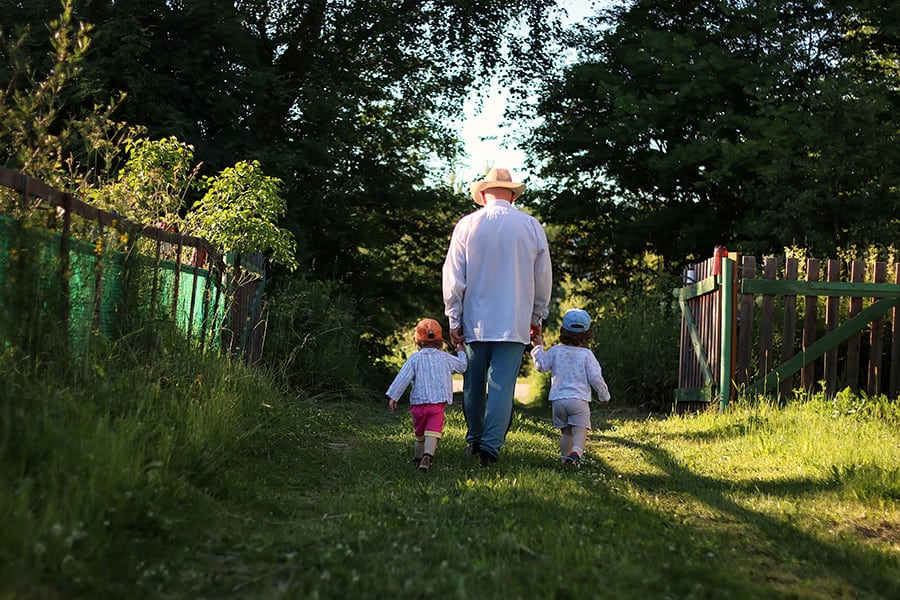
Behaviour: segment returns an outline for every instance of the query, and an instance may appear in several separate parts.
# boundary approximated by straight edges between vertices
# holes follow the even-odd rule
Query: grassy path
[[[193,491],[190,503],[203,518],[173,519],[165,560],[143,564],[137,587],[146,593],[173,598],[383,598],[388,597],[519,598],[900,598],[900,451],[885,445],[898,440],[897,420],[864,420],[811,409],[781,412],[750,410],[723,416],[660,419],[598,407],[585,463],[579,470],[562,468],[554,458],[556,437],[543,410],[520,407],[499,466],[485,470],[463,458],[464,422],[455,404],[434,467],[427,475],[412,470],[409,414],[390,415],[382,404],[351,402],[340,404],[274,407],[292,426],[280,430],[270,453],[262,449],[238,464],[224,466],[221,477]]]

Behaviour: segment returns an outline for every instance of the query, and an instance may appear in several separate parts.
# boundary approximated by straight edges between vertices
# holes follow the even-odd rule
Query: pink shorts
[[[424,404],[412,405],[410,409],[413,419],[415,435],[417,439],[424,439],[425,436],[432,437],[441,438],[445,419],[444,415],[445,409],[445,403],[438,403],[436,404]]]

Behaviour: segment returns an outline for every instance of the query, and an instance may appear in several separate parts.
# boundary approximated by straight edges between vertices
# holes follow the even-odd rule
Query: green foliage
[[[604,378],[609,386],[612,401],[617,406],[640,407],[655,411],[664,410],[671,406],[677,380],[680,316],[671,302],[644,302],[629,307],[626,311],[613,310],[605,312],[603,318],[593,318],[592,329],[595,338],[591,346],[603,369]],[[550,376],[532,370],[528,377],[531,401],[545,403],[550,389]]]
[[[613,401],[629,406],[641,406],[654,410],[664,410],[671,406],[673,390],[677,385],[680,315],[672,302],[631,306],[626,312],[606,315],[595,328],[596,348]]]
[[[676,386],[679,350],[680,312],[670,293],[678,282],[667,271],[660,257],[648,253],[628,263],[630,267],[619,280],[614,273],[599,271],[580,277],[572,276],[571,265],[563,252],[562,267],[556,273],[555,305],[545,326],[545,345],[557,344],[561,317],[569,308],[581,308],[588,311],[592,318],[593,340],[591,346],[601,365],[614,402],[618,405],[647,407],[652,410],[664,410],[671,406],[673,390]],[[531,371],[528,376],[532,401],[544,402],[549,392],[549,376]],[[550,235],[555,248],[562,246],[556,232]]]
[[[362,384],[365,380],[367,359],[360,345],[360,336],[365,324],[360,318],[353,300],[344,293],[339,285],[312,280],[300,275],[279,281],[269,300],[266,345],[263,357],[264,363],[277,380],[294,389],[316,392],[341,390]]]
[[[100,207],[120,214],[138,223],[146,224],[177,225],[179,218],[178,212],[183,206],[186,194],[195,186],[194,178],[199,167],[194,165],[193,148],[172,137],[156,140],[130,136],[123,144],[127,159],[116,175],[116,180],[109,185],[87,190],[87,197]]]
[[[13,29],[11,21],[0,32],[5,47],[2,52],[4,72],[0,76],[0,147],[4,148],[0,158],[3,164],[57,184],[65,172],[68,153],[76,142],[77,128],[86,126],[90,121],[79,121],[65,105],[64,91],[82,72],[82,62],[90,47],[89,26],[73,23],[73,0],[65,0],[62,4],[62,14],[47,25],[52,33],[49,39],[49,53],[45,65],[35,66],[36,58],[29,55],[30,28]]]
[[[288,208],[277,224],[296,238],[296,263],[322,281],[339,280],[372,310],[372,348],[383,350],[382,341],[413,314],[440,311],[439,282],[432,268],[444,251],[453,221],[473,205],[446,183],[461,150],[456,124],[475,85],[532,80],[534,73],[545,71],[556,55],[560,10],[555,0],[519,0],[503,3],[450,0],[422,3],[319,2],[291,3],[268,1],[225,3],[217,1],[128,3],[97,0],[78,4],[72,17],[93,24],[91,44],[75,88],[67,94],[68,108],[93,107],[98,99],[128,94],[116,110],[117,119],[143,128],[150,139],[176,138],[191,146],[204,164],[202,174],[215,174],[239,161],[257,159],[268,174],[283,181],[279,194]],[[57,0],[34,0],[26,6],[18,2],[0,2],[5,23],[41,28],[58,7]],[[285,255],[284,235],[262,235],[289,270],[295,263]],[[514,85],[512,95],[527,95],[526,86]],[[41,44],[33,44],[26,54],[39,55]]]
[[[100,206],[139,223],[179,227],[189,191],[198,188],[195,180],[202,163],[194,165],[193,147],[172,136],[153,141],[139,136],[145,131],[141,126],[126,127],[110,120],[113,103],[104,108],[95,105],[81,119],[69,116],[79,107],[66,105],[64,93],[76,83],[87,55],[90,28],[81,23],[76,31],[71,3],[64,3],[61,19],[50,23],[53,58],[51,72],[43,82],[36,80],[25,61],[28,57],[20,48],[27,38],[23,34],[6,53],[11,60],[7,91],[0,99],[0,139],[6,138],[15,152],[5,157],[6,163],[67,189],[78,188],[82,195]],[[270,252],[274,261],[294,270],[297,265],[292,234],[276,224],[286,211],[285,200],[279,196],[280,180],[264,175],[258,161],[241,162],[201,181],[206,193],[187,222],[188,228],[227,251],[248,252]],[[113,174],[116,157],[122,152],[126,157],[124,165]],[[24,86],[18,80],[20,70],[29,74]],[[77,158],[84,159],[87,164],[79,164]],[[64,164],[69,172],[63,173]]]
[[[186,219],[186,228],[193,234],[207,239],[215,246],[231,251],[247,253],[262,252],[270,254],[274,262],[284,265],[292,271],[298,267],[295,255],[295,243],[291,233],[277,225],[279,219],[284,215],[286,208],[285,200],[279,195],[281,180],[265,175],[259,162],[241,162],[224,170],[216,176],[203,178],[203,186],[207,192],[192,208]]]
[[[594,269],[619,268],[647,249],[663,256],[673,266],[704,255],[717,243],[758,255],[797,243],[820,255],[846,243],[889,243],[898,237],[897,142],[897,78],[886,58],[896,58],[896,12],[874,3],[827,2],[798,6],[777,2],[698,4],[645,0],[613,6],[600,20],[578,29],[572,37],[580,58],[559,77],[547,78],[539,110],[542,122],[529,144],[542,175],[556,191],[540,206],[548,221],[565,227],[578,246],[571,252],[595,263]]]

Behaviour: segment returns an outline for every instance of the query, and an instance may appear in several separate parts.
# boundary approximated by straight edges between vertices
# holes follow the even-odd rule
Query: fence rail
[[[63,327],[77,339],[92,328],[109,333],[104,317],[116,312],[126,297],[142,296],[142,305],[152,314],[166,311],[185,334],[199,342],[201,349],[208,345],[224,348],[247,361],[254,361],[261,357],[265,326],[261,321],[261,300],[265,285],[265,270],[261,255],[235,256],[223,254],[205,239],[135,222],[109,211],[98,208],[43,182],[11,169],[0,168],[0,185],[20,195],[20,206],[47,210],[45,246],[53,251],[44,254],[44,268],[55,271],[58,282]],[[140,254],[139,267],[151,272],[150,289],[122,290],[135,283],[127,270],[134,262],[125,259]],[[103,255],[102,240],[110,230],[126,234],[126,250],[113,257]],[[0,230],[0,269],[0,279],[12,251],[9,238],[16,222],[8,219]],[[94,225],[93,239],[81,240],[73,231],[73,220],[76,216]],[[138,240],[150,240],[150,253],[138,251]]]

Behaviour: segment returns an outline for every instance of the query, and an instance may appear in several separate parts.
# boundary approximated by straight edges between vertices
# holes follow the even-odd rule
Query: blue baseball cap
[[[590,329],[590,317],[587,312],[581,309],[570,309],[563,315],[562,328],[573,333],[577,333],[587,331]]]

